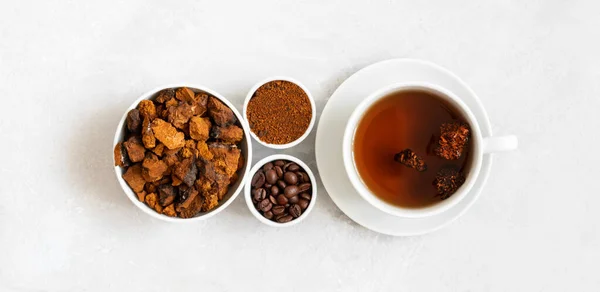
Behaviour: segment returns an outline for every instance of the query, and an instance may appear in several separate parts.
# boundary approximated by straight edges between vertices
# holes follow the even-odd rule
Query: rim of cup
[[[417,218],[432,216],[443,212],[455,205],[471,190],[476,181],[481,169],[481,163],[483,155],[482,134],[477,120],[467,105],[454,94],[444,88],[434,84],[423,82],[408,82],[392,84],[382,88],[372,93],[359,104],[352,113],[346,126],[343,138],[343,157],[345,170],[353,186],[364,200],[373,206],[384,212],[398,217]],[[396,206],[386,202],[375,195],[364,183],[356,167],[354,159],[353,141],[356,130],[365,112],[378,100],[394,92],[408,89],[418,89],[428,91],[452,103],[467,121],[472,129],[471,137],[473,147],[470,149],[471,155],[465,182],[452,196],[435,204],[419,208],[408,208]]]
[[[295,140],[289,143],[285,144],[273,144],[262,141],[255,133],[250,130],[250,135],[260,144],[266,147],[273,149],[287,149],[295,146],[302,142],[310,133],[315,123],[316,117],[316,107],[314,99],[311,93],[306,86],[297,80],[293,78],[284,76],[274,76],[265,79],[255,84],[249,91],[245,99],[243,107],[243,115],[246,122],[249,126],[249,122],[247,116],[247,109],[248,105],[254,94],[261,86],[269,82],[274,81],[287,81],[293,83],[301,88],[307,95],[310,102],[311,108],[311,119],[308,127],[305,131],[302,136]]]
[[[127,108],[118,124],[111,150],[111,158],[115,147],[119,142],[123,142],[126,124],[125,123],[128,112],[137,107],[142,100],[151,99],[163,89],[183,87],[187,87],[191,89],[195,92],[201,91],[209,94],[217,98],[231,109],[236,117],[239,121],[244,131],[244,141],[241,148],[243,152],[243,145],[247,148],[244,159],[246,164],[237,182],[237,188],[229,188],[228,194],[232,192],[231,196],[214,209],[207,212],[201,212],[200,215],[190,218],[170,217],[159,213],[142,202],[138,200],[137,196],[122,177],[124,169],[119,166],[114,166],[115,174],[120,185],[124,192],[134,205],[150,216],[167,222],[184,223],[194,222],[204,220],[216,215],[228,207],[235,199],[243,189],[249,174],[252,158],[252,143],[249,134],[250,130],[245,120],[230,101],[217,92],[205,86],[192,84],[170,84],[157,87],[143,94],[139,97]]]
[[[250,171],[249,175],[250,179],[245,185],[244,196],[247,206],[250,211],[260,222],[273,227],[287,227],[295,225],[301,222],[310,214],[316,203],[317,197],[317,186],[315,177],[311,169],[301,160],[293,156],[285,154],[274,154],[262,159],[255,164]],[[252,202],[251,194],[252,188],[250,180],[259,169],[263,167],[266,163],[275,161],[276,160],[289,160],[299,165],[308,175],[311,181],[312,196],[308,208],[297,218],[285,223],[279,223],[265,218],[255,207]]]

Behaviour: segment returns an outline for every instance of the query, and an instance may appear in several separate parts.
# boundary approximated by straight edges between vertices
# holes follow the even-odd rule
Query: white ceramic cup
[[[457,204],[472,188],[480,174],[483,155],[491,153],[516,149],[518,144],[516,136],[488,137],[483,137],[478,121],[467,105],[458,97],[448,90],[437,85],[420,82],[392,84],[373,93],[358,105],[351,115],[347,123],[343,140],[343,158],[346,171],[353,186],[366,201],[375,207],[389,214],[402,217],[417,218],[435,215],[444,211]],[[407,208],[389,204],[372,193],[362,180],[357,170],[354,158],[353,146],[356,129],[364,114],[374,103],[392,93],[406,90],[419,90],[429,92],[445,100],[461,113],[471,127],[471,146],[470,150],[471,156],[470,163],[467,167],[468,171],[464,184],[450,197],[435,204],[419,208]]]
[[[261,160],[254,165],[250,171],[250,179],[261,168],[266,164],[278,160],[287,160],[298,164],[308,175],[310,179],[312,187],[311,200],[306,210],[297,218],[291,221],[284,223],[279,223],[266,218],[257,210],[252,201],[251,191],[252,191],[251,181],[248,181],[245,186],[244,195],[246,203],[250,211],[258,220],[267,225],[274,227],[286,227],[295,225],[299,223],[307,217],[314,207],[317,197],[317,188],[315,176],[310,168],[302,161],[294,156],[282,154],[276,154],[267,157]]]
[[[185,84],[173,84],[156,88],[145,93],[135,100],[125,112],[118,125],[113,142],[113,146],[111,149],[111,156],[115,146],[124,140],[126,130],[126,126],[125,122],[129,111],[137,107],[142,100],[151,99],[157,96],[161,90],[169,88],[187,87],[196,92],[205,92],[217,98],[231,109],[242,126],[245,134],[240,146],[241,152],[244,156],[245,164],[240,171],[238,180],[232,185],[230,185],[227,193],[216,208],[207,212],[201,212],[193,218],[187,218],[171,217],[158,213],[144,203],[139,201],[137,196],[122,177],[124,173],[124,169],[118,166],[114,166],[115,173],[118,181],[124,192],[134,205],[150,216],[164,221],[180,223],[195,222],[209,218],[217,214],[222,211],[230,205],[242,190],[249,174],[252,158],[252,144],[249,134],[250,130],[245,121],[231,102],[215,91],[201,85]]]
[[[316,107],[314,99],[308,88],[298,81],[292,78],[283,76],[275,76],[263,80],[257,83],[252,87],[248,93],[244,102],[243,109],[243,113],[245,120],[249,123],[248,119],[247,110],[248,105],[254,94],[261,86],[269,82],[274,81],[287,81],[295,84],[299,86],[307,95],[310,102],[312,115],[309,125],[305,132],[297,139],[289,143],[285,144],[273,144],[262,141],[254,132],[250,131],[251,136],[259,143],[266,147],[279,150],[286,149],[293,147],[297,145],[303,141],[310,133],[314,125],[316,118]]]

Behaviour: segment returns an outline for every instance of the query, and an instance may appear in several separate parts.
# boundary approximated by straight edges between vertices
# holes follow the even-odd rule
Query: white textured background
[[[247,290],[334,291],[600,291],[600,177],[600,2],[592,0],[404,1],[145,1],[0,1],[0,291],[243,291]],[[480,199],[465,216],[438,232],[408,239],[381,235],[358,226],[337,209],[323,189],[312,215],[295,228],[275,229],[264,226],[249,213],[242,197],[213,219],[196,224],[176,225],[160,222],[137,210],[119,189],[111,165],[111,143],[118,120],[130,103],[145,91],[165,83],[188,82],[203,84],[227,96],[240,109],[247,90],[257,81],[274,74],[295,76],[311,89],[321,110],[328,97],[345,78],[370,63],[396,57],[424,58],[440,64],[460,75],[479,94],[489,113],[496,134],[518,134],[522,146],[519,151],[497,155],[491,176]],[[284,152],[306,159],[314,167],[314,133],[298,147]],[[271,152],[255,145],[255,161]]]

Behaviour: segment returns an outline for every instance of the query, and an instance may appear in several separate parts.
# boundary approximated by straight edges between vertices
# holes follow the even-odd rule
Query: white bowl
[[[123,141],[125,134],[125,122],[128,112],[137,107],[142,100],[149,99],[153,99],[161,90],[170,88],[187,87],[196,92],[205,92],[217,98],[231,109],[240,123],[244,131],[244,136],[240,148],[245,160],[244,166],[239,174],[239,178],[236,183],[230,186],[228,192],[222,199],[217,208],[206,212],[201,212],[193,218],[187,218],[171,217],[158,213],[144,203],[139,201],[136,195],[122,177],[124,169],[115,165],[115,172],[117,179],[126,195],[133,203],[133,204],[152,217],[169,222],[191,222],[203,220],[213,216],[224,210],[238,195],[241,191],[247,179],[251,164],[252,158],[252,148],[250,136],[249,137],[250,130],[246,122],[231,102],[215,91],[203,86],[188,84],[173,84],[159,87],[149,91],[138,98],[132,104],[125,112],[118,125],[111,150],[111,158],[115,147],[118,143]]]
[[[274,77],[268,78],[254,85],[248,93],[245,100],[243,107],[243,114],[246,121],[249,124],[247,117],[247,109],[249,101],[251,100],[255,92],[263,85],[269,82],[278,80],[291,82],[299,86],[307,95],[309,99],[311,106],[312,113],[311,120],[308,127],[302,136],[295,140],[289,143],[285,144],[275,144],[267,143],[259,139],[256,134],[250,131],[251,136],[259,143],[269,148],[276,149],[286,149],[297,145],[303,141],[310,133],[314,125],[316,118],[316,108],[314,99],[312,95],[308,89],[303,84],[296,80],[292,78],[280,76],[276,76]]]
[[[250,181],[245,185],[244,195],[246,203],[250,211],[258,220],[267,225],[274,227],[288,227],[299,223],[307,217],[314,207],[317,197],[317,189],[315,177],[311,169],[301,160],[293,156],[282,154],[275,154],[265,158],[256,163],[251,169],[249,177],[253,177],[255,173],[267,163],[279,160],[286,160],[291,161],[299,165],[309,176],[312,190],[310,203],[306,210],[297,218],[285,223],[279,223],[266,218],[257,210],[252,201],[251,194],[252,187]]]

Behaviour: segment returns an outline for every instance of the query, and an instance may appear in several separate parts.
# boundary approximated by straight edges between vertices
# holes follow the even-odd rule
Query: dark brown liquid
[[[434,204],[440,201],[433,183],[437,173],[443,166],[454,166],[464,172],[469,160],[468,146],[460,159],[452,161],[443,159],[435,155],[433,150],[440,135],[440,125],[457,120],[465,121],[457,111],[439,97],[429,92],[416,90],[406,90],[394,93],[384,97],[367,109],[358,125],[354,139],[354,158],[359,175],[368,188],[377,196],[388,203],[402,207],[417,208]],[[428,168],[425,172],[420,172],[394,161],[394,154],[408,148],[413,150],[416,154],[424,158]]]

